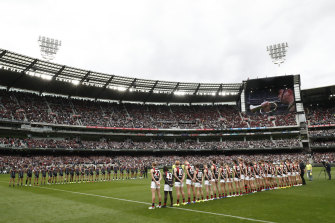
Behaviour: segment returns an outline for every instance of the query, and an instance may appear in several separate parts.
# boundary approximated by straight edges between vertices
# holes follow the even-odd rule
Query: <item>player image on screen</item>
[[[292,89],[279,89],[278,92],[278,99],[272,100],[274,101],[270,101],[264,100],[261,104],[257,105],[250,105],[250,111],[253,112],[267,113],[274,112],[278,109],[278,104],[281,104],[282,110],[287,109],[286,111],[293,112],[295,111],[294,94]]]
[[[279,77],[266,78],[249,80],[248,80],[246,84],[245,91],[245,99],[246,111],[252,114],[274,115],[281,114],[286,114],[290,112],[295,112],[295,95],[294,91],[295,87],[294,83],[293,76],[283,76]]]

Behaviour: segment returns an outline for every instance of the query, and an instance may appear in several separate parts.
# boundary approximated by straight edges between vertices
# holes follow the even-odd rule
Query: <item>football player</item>
[[[170,205],[172,208],[173,204],[173,194],[172,196],[173,182],[174,180],[173,175],[168,169],[165,165],[163,168],[163,176],[165,184],[164,185],[164,205],[161,207],[166,208],[168,193],[170,197]]]
[[[152,206],[148,208],[151,209],[155,209],[155,195],[157,194],[159,202],[159,204],[157,207],[157,208],[161,208],[161,203],[160,186],[160,182],[162,177],[159,169],[157,167],[156,169],[157,163],[153,163],[152,166],[152,168],[150,172],[152,181],[151,182],[152,200]]]
[[[175,162],[175,167],[173,171],[173,172],[175,179],[175,184],[177,199],[177,203],[173,205],[176,206],[180,206],[179,202],[180,198],[180,194],[181,196],[182,194],[183,204],[185,204],[185,196],[183,188],[184,175],[184,171],[182,167],[180,167],[180,162],[178,161]]]

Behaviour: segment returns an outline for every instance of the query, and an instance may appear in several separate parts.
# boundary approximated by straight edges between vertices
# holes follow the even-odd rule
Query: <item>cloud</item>
[[[63,43],[55,62],[89,70],[140,78],[176,81],[205,82],[240,82],[249,78],[271,76],[282,74],[301,74],[303,88],[308,88],[334,84],[333,78],[335,66],[332,61],[335,33],[333,26],[335,22],[335,4],[333,0],[310,1],[291,1],[287,0],[276,2],[261,0],[250,1],[236,0],[226,1],[206,0],[162,1],[156,0],[94,1],[69,1],[61,0],[55,1],[35,0],[31,1],[5,0],[0,2],[2,27],[3,32],[0,36],[0,47],[34,57],[40,57],[37,42],[38,35],[45,35],[61,39]],[[280,68],[276,67],[271,61],[265,49],[266,45],[288,41],[289,49],[286,63]]]

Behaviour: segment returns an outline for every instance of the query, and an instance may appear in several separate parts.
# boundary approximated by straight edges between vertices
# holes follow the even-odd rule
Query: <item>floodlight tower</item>
[[[42,58],[48,61],[50,61],[54,59],[61,45],[61,42],[62,41],[51,38],[43,36],[39,36],[38,42],[40,47],[40,50]]]
[[[267,45],[267,50],[271,58],[273,63],[278,65],[279,66],[283,63],[285,62],[288,45],[288,43],[286,42],[284,43],[275,44],[268,46]]]

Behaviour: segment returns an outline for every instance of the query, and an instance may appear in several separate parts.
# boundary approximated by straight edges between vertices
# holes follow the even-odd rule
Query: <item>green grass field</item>
[[[183,206],[175,208],[148,210],[151,200],[150,183],[148,179],[130,180],[105,182],[39,186],[41,187],[8,187],[9,175],[0,175],[0,222],[121,222],[181,222],[185,223],[192,222],[293,222],[316,222],[320,223],[335,222],[335,180],[329,181],[324,179],[323,175],[317,180],[320,169],[314,167],[314,182],[308,182],[306,186],[262,192],[241,197],[228,198]],[[331,174],[335,177],[335,170]]]

